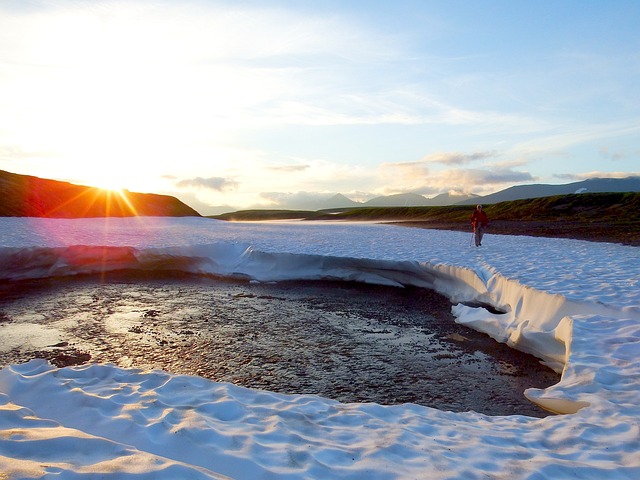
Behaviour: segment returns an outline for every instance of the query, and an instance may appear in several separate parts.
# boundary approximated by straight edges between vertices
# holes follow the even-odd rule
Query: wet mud
[[[177,374],[198,375],[212,380],[283,393],[315,394],[345,402],[374,402],[382,404],[415,403],[444,410],[459,411],[472,410],[491,415],[524,415],[542,417],[548,414],[527,400],[522,393],[527,387],[543,388],[558,382],[560,377],[533,357],[499,344],[487,336],[454,323],[449,300],[435,292],[416,288],[397,288],[339,282],[289,282],[269,284],[240,283],[178,274],[161,278],[121,272],[105,278],[84,277],[17,282],[0,285],[0,367],[41,357],[60,367],[88,362],[111,363],[119,366],[163,370]]]

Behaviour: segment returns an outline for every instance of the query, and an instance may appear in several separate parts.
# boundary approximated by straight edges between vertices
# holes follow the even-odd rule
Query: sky
[[[517,184],[566,183],[593,177],[623,177],[640,173],[640,1],[398,0],[252,0],[0,0],[0,170],[107,188],[174,195],[204,215],[249,208],[312,208],[338,192],[358,202],[378,196],[412,192],[430,197],[447,192],[489,194]]]

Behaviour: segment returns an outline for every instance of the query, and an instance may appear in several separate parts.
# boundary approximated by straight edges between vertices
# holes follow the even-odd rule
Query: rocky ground
[[[178,374],[197,375],[219,381],[285,393],[312,393],[346,402],[415,403],[452,411],[472,410],[493,415],[521,414],[542,417],[546,413],[526,400],[522,393],[528,387],[544,388],[559,381],[559,376],[531,357],[499,344],[482,334],[455,324],[448,299],[428,290],[329,282],[295,282],[272,284],[231,283],[209,278],[187,277],[146,278],[124,273],[101,278],[93,277],[53,279],[0,285],[0,366],[23,362],[40,356],[59,366],[105,361],[125,367],[157,368]]]

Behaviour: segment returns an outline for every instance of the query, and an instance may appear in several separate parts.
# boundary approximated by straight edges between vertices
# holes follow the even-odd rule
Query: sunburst
[[[73,195],[69,196],[63,201],[59,203],[49,210],[41,213],[46,217],[116,217],[139,216],[139,213],[136,207],[129,197],[129,191],[121,189],[107,189],[92,187],[90,188],[85,188]]]

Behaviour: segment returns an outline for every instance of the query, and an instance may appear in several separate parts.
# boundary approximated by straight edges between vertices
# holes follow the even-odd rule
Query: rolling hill
[[[198,212],[174,197],[163,195],[137,193],[126,191],[116,192],[31,176],[16,174],[0,170],[0,189],[2,196],[0,203],[0,216],[23,217],[74,218],[102,217],[151,216],[201,216]]]

